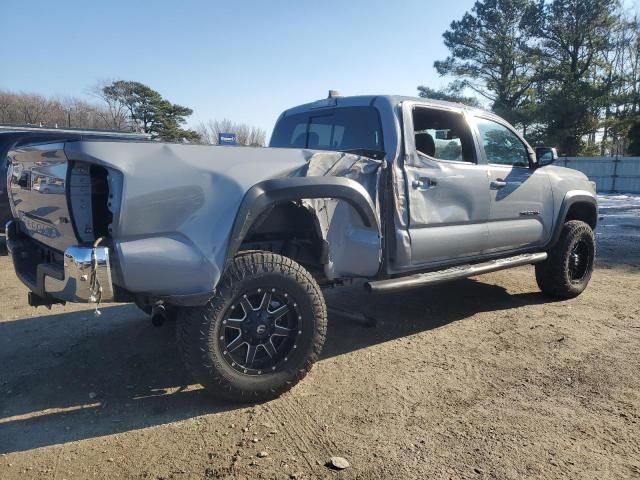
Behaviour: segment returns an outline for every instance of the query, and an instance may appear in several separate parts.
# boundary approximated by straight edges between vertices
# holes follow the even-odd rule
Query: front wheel
[[[319,356],[325,339],[327,320],[326,306],[318,284],[308,272],[293,260],[269,252],[254,251],[239,254],[221,279],[216,296],[204,307],[184,308],[179,315],[177,326],[178,343],[184,362],[196,381],[203,385],[213,395],[236,401],[250,402],[267,400],[278,396],[291,388],[305,376]]]
[[[535,265],[537,283],[542,292],[554,298],[565,299],[575,298],[582,293],[587,286],[593,271],[596,247],[593,231],[589,225],[581,221],[573,220],[565,223],[560,238],[549,252],[546,260]]]

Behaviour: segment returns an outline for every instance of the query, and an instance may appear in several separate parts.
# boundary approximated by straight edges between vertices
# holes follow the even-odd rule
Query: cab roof
[[[394,108],[406,101],[413,101],[427,105],[446,108],[459,111],[480,112],[484,115],[496,116],[491,112],[459,103],[427,98],[396,95],[362,95],[358,96],[339,96],[329,97],[293,107],[282,112],[284,116],[296,114],[318,109],[327,108],[363,106],[374,106],[378,102],[383,102]]]

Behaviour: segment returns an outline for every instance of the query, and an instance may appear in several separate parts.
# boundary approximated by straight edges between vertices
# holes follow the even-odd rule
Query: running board
[[[547,259],[547,252],[523,254],[511,257],[503,258],[475,264],[464,265],[448,268],[444,270],[435,271],[388,279],[369,282],[365,283],[365,289],[371,293],[387,293],[425,286],[487,273],[509,268],[540,262]]]

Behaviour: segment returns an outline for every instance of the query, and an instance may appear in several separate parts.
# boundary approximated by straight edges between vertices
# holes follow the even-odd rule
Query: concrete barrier
[[[586,174],[591,180],[596,181],[598,192],[615,192],[640,193],[640,157],[560,157],[555,164],[578,170]]]

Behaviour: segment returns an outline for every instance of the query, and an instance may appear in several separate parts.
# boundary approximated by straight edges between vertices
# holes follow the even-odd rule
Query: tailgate
[[[147,141],[151,137],[146,134],[70,129],[50,129],[25,126],[1,126],[0,131],[0,158],[4,159],[5,153],[9,163],[7,175],[8,198],[22,231],[47,246],[60,252],[73,245],[94,243],[94,234],[92,194],[101,195],[99,191],[93,192],[91,165],[68,161],[63,148],[69,143],[94,140],[127,141]],[[97,182],[104,182],[102,172],[97,172]]]
[[[72,223],[66,193],[67,189],[68,163],[63,149],[64,143],[57,143],[22,147],[9,152],[8,193],[15,214],[24,233],[44,244],[61,252],[78,241]]]

